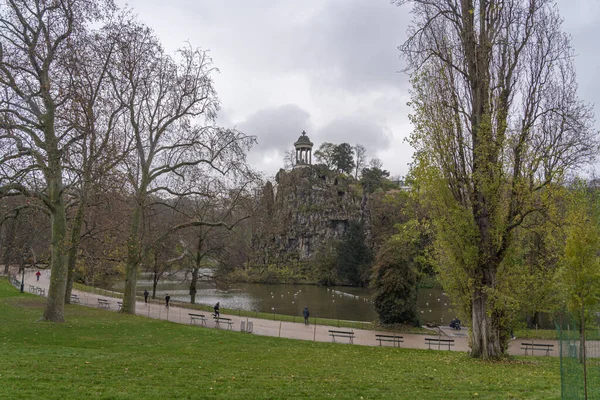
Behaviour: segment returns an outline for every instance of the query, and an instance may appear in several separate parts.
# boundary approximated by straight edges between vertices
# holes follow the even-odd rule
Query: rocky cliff
[[[350,177],[327,170],[324,166],[312,166],[288,171],[280,170],[276,178],[276,185],[267,182],[261,194],[260,209],[255,220],[253,232],[251,264],[256,265],[284,265],[289,263],[311,261],[318,252],[342,239],[351,221],[364,222],[367,238],[369,234],[369,220],[366,200],[358,183]]]

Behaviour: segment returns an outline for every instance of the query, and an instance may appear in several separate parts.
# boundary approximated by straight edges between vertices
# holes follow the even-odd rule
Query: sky
[[[273,176],[283,165],[284,152],[293,149],[293,144],[304,130],[314,144],[313,153],[323,142],[361,144],[367,148],[367,158],[378,157],[393,176],[405,176],[413,151],[405,139],[411,133],[408,76],[402,71],[405,65],[397,48],[406,38],[406,30],[410,22],[410,6],[394,6],[387,0],[117,0],[118,5],[131,7],[142,22],[154,29],[167,51],[172,52],[189,42],[192,46],[208,50],[219,72],[213,77],[222,105],[218,123],[256,136],[258,143],[248,155],[248,161],[268,177]],[[558,5],[564,20],[563,30],[572,36],[581,99],[594,104],[595,114],[600,117],[600,81],[597,77],[600,67],[600,0],[559,0]]]

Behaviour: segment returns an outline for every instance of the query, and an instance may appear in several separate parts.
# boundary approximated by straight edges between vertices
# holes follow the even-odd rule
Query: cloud
[[[336,87],[353,93],[384,89],[400,89],[406,82],[406,76],[397,72],[403,67],[397,47],[401,42],[408,23],[407,13],[399,7],[395,7],[384,1],[345,0],[347,1],[329,1],[320,13],[306,23],[307,34],[302,36],[303,44],[298,63],[302,68],[312,74],[319,87],[325,88]]]
[[[309,131],[313,130],[310,113],[295,104],[287,104],[278,107],[263,109],[252,114],[246,119],[238,124],[238,129],[245,133],[256,136],[258,144],[251,151],[248,156],[248,160],[260,170],[264,171],[268,174],[273,174],[283,166],[283,156],[285,152],[293,149],[293,144],[301,134],[303,130]]]
[[[317,148],[323,142],[330,142],[335,144],[348,143],[352,145],[361,144],[367,149],[368,154],[372,157],[374,153],[389,146],[392,136],[388,126],[379,124],[371,117],[366,116],[364,117],[351,115],[338,118],[317,130],[313,143],[316,139],[320,142],[314,144]]]

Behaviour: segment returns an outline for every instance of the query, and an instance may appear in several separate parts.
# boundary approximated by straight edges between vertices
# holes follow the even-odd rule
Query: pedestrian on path
[[[41,275],[40,271],[37,271],[36,274],[35,273],[37,279],[35,280],[39,281]]]
[[[148,302],[148,298],[149,292],[146,290],[144,290],[144,299],[146,304]]]
[[[216,318],[220,317],[220,305],[218,301],[214,307],[214,317]]]
[[[166,308],[169,308],[169,305],[170,297],[168,293],[165,298],[166,306]]]
[[[303,311],[304,321],[305,321],[305,325],[309,325],[309,312],[308,307],[305,307]]]

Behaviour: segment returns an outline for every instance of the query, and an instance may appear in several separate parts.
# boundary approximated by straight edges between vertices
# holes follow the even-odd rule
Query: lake
[[[218,301],[222,308],[235,309],[301,316],[305,306],[309,308],[311,317],[317,317],[368,322],[377,320],[377,315],[372,300],[373,291],[365,288],[335,286],[331,287],[297,284],[229,284],[218,289],[206,283],[199,283],[196,296],[196,303],[213,306]],[[423,324],[427,323],[448,324],[455,316],[452,311],[452,306],[442,289],[420,289],[418,299],[418,310]],[[163,281],[157,286],[157,298],[162,300],[167,293],[171,295],[171,301],[190,302],[189,282]],[[138,291],[140,295],[146,289],[152,294],[151,282],[141,279],[138,283]]]

